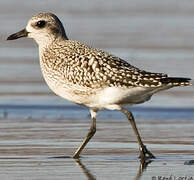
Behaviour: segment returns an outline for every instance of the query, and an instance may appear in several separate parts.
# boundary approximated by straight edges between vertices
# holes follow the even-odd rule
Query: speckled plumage
[[[163,84],[161,80],[167,78],[167,75],[162,73],[153,73],[144,71],[137,68],[131,65],[125,61],[119,58],[101,50],[97,49],[91,48],[83,44],[76,41],[70,40],[66,40],[61,42],[54,42],[49,46],[45,49],[41,56],[42,64],[47,71],[55,73],[60,74],[60,78],[64,78],[64,80],[70,83],[77,84],[84,87],[95,88],[108,86],[125,87],[159,87],[163,85],[189,85],[189,82],[183,82],[178,84],[171,82],[167,84]]]
[[[89,47],[76,41],[66,40],[62,42],[55,42],[46,48],[42,54],[41,58],[43,67],[53,73],[60,74],[60,78],[62,78],[69,83],[77,84],[80,86],[92,88],[102,88],[107,86],[112,87],[122,87],[126,88],[133,87],[158,87],[162,85],[160,80],[167,77],[167,75],[160,73],[152,73],[140,70],[123,60],[104,51],[92,48]]]
[[[87,46],[79,42],[71,40],[67,40],[59,41],[57,40],[45,48],[40,55],[41,57],[41,65],[43,74],[47,75],[47,81],[51,81],[57,84],[60,82],[67,85],[73,89],[72,93],[76,93],[73,95],[89,95],[95,93],[95,89],[98,91],[107,87],[116,87],[124,89],[131,89],[137,87],[141,87],[146,91],[147,95],[144,100],[129,102],[125,102],[125,104],[141,103],[149,99],[153,93],[161,90],[170,88],[174,86],[180,86],[189,85],[188,79],[179,82],[175,81],[165,81],[169,77],[165,74],[159,73],[154,73],[143,71],[131,65],[125,61],[119,58],[101,50],[95,49]],[[75,103],[85,104],[81,102],[77,102]],[[89,105],[86,102],[85,105]],[[118,102],[119,104],[122,102]]]

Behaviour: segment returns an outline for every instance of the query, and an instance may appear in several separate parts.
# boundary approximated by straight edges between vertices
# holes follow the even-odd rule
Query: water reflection
[[[91,172],[83,163],[80,159],[75,159],[75,162],[77,166],[79,166],[87,178],[89,180],[95,180],[97,179]],[[143,174],[143,173],[151,162],[153,161],[149,160],[140,160],[139,169],[138,167],[137,173],[134,179],[135,180],[140,180]]]
[[[151,160],[140,160],[140,163],[137,174],[134,180],[140,180],[143,174],[143,173],[151,162],[153,161]]]
[[[83,172],[86,176],[88,179],[89,180],[96,180],[95,176],[91,173],[89,169],[82,163],[80,159],[75,159],[75,161],[76,165],[77,165],[81,168]]]

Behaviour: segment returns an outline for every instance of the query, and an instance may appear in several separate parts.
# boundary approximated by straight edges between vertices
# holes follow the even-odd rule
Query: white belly
[[[131,105],[135,104],[142,103],[150,99],[151,96],[145,88],[140,87],[136,87],[127,89],[114,87],[106,87],[102,89],[98,89],[94,90],[89,88],[82,88],[75,85],[71,86],[65,85],[60,83],[56,84],[54,84],[49,81],[45,79],[48,85],[53,92],[58,95],[72,102],[79,104],[84,105],[91,108],[104,109],[117,109],[117,105]]]

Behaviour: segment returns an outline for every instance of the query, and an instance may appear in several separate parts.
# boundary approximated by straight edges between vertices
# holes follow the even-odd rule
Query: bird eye
[[[46,25],[46,22],[43,20],[41,20],[37,22],[36,25],[37,27],[42,28]]]

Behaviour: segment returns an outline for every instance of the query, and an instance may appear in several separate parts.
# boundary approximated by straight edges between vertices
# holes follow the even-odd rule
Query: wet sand
[[[101,120],[97,121],[97,132],[95,136],[82,154],[80,161],[76,162],[71,156],[75,150],[80,144],[86,134],[89,127],[89,120],[28,120],[7,120],[0,120],[0,178],[12,180],[30,179],[36,180],[39,179],[113,179],[137,179],[141,174],[143,179],[152,179],[153,176],[161,176],[168,177],[171,175],[178,177],[186,176],[194,178],[193,165],[184,165],[185,161],[194,160],[194,141],[193,128],[194,122],[190,120],[166,120],[162,121],[138,120],[138,126],[145,143],[150,150],[155,154],[157,158],[151,162],[142,174],[138,157],[137,143],[131,128],[126,119],[116,121],[106,120]]]

